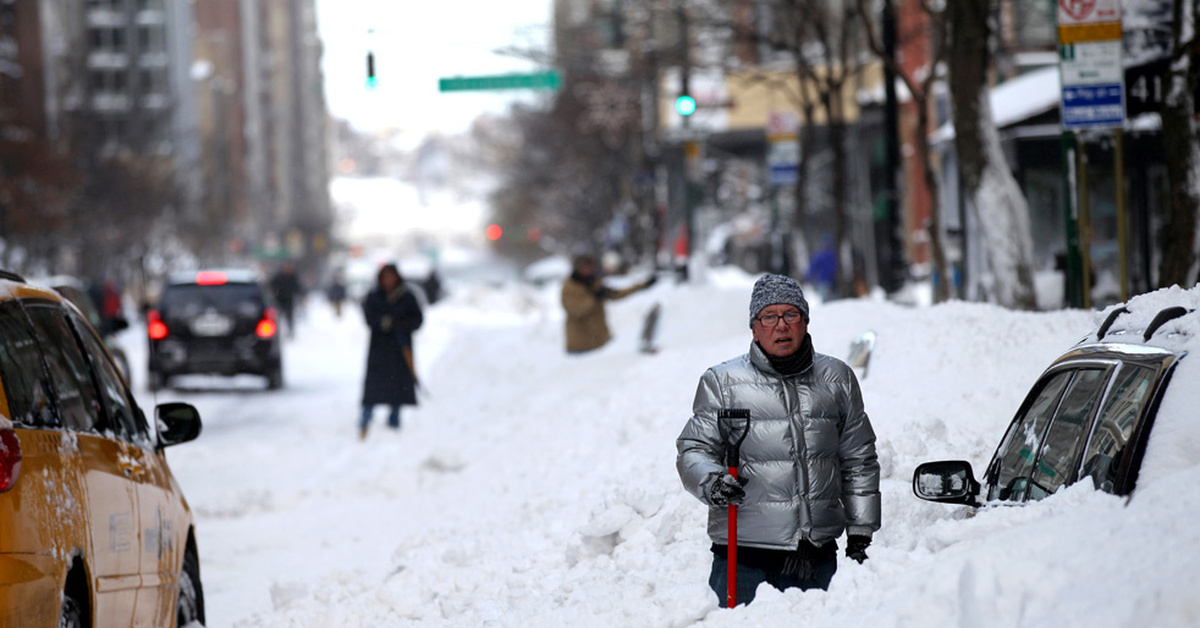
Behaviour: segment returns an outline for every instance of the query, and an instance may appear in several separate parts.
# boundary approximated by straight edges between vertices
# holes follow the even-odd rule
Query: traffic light
[[[691,116],[696,111],[697,105],[695,99],[688,94],[685,93],[678,96],[675,101],[675,108],[678,113],[685,117]]]
[[[369,51],[367,54],[367,73],[366,84],[367,88],[372,90],[377,87],[377,79],[375,67],[375,60],[373,52]]]

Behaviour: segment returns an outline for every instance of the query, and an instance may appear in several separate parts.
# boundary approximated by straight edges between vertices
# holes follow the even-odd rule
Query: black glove
[[[849,535],[847,538],[846,556],[856,561],[860,564],[864,562],[868,557],[866,550],[871,543],[871,537],[859,535]]]
[[[735,478],[728,473],[723,473],[709,482],[706,489],[706,493],[709,503],[714,506],[722,507],[730,505],[741,505],[746,497],[746,493],[743,487],[748,482],[748,478]]]
[[[595,290],[595,295],[598,300],[606,300],[611,296],[612,292],[609,288],[601,286]]]
[[[643,285],[643,289],[648,288],[654,285],[657,281],[657,275],[652,275],[644,281]]]

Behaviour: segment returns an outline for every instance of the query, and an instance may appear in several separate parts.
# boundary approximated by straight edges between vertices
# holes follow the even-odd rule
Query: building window
[[[161,93],[165,92],[165,82],[161,68],[140,68],[139,73],[140,77],[139,82],[142,93],[149,94]]]
[[[127,39],[125,29],[116,28],[111,30],[112,36],[112,49],[117,52],[127,52]]]
[[[100,26],[88,28],[88,41],[91,49],[95,51],[120,52],[127,52],[127,36],[124,28],[115,28]]]

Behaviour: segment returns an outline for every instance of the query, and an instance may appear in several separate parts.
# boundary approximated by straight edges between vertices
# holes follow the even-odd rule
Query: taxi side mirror
[[[164,447],[179,444],[193,440],[199,436],[202,426],[199,414],[195,407],[190,404],[177,402],[158,404],[155,409],[159,438],[159,446]]]

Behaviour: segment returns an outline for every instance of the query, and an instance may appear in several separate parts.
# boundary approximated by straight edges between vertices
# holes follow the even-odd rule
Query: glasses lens
[[[758,318],[761,324],[765,327],[773,327],[782,319],[786,324],[790,325],[795,323],[803,316],[798,312],[785,312],[782,316],[773,314],[764,315]]]

